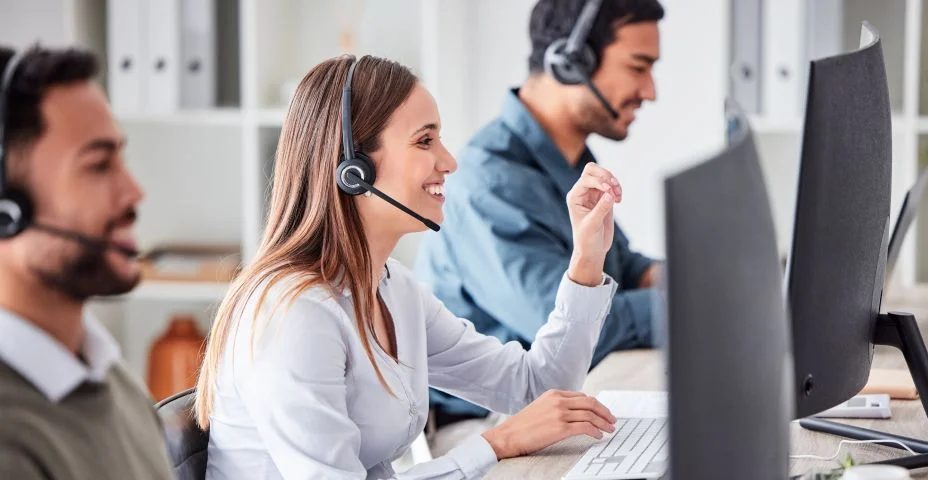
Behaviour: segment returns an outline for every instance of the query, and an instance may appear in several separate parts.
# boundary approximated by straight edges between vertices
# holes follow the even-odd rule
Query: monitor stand
[[[874,344],[895,347],[902,351],[925,411],[928,415],[928,353],[914,316],[909,313],[890,312],[879,315],[874,334]],[[928,467],[928,441],[920,440],[816,418],[806,418],[799,421],[801,427],[814,431],[824,432],[857,440],[896,440],[906,445],[920,455],[908,456],[882,461],[874,463],[896,465],[911,469]],[[884,445],[901,449],[902,447],[894,443],[885,443]]]

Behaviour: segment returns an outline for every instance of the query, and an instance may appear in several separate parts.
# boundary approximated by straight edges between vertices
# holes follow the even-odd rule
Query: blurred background
[[[496,115],[506,91],[526,79],[529,49],[528,22],[533,0],[0,0],[0,44],[21,48],[37,42],[47,46],[77,45],[96,51],[105,67],[100,81],[128,138],[128,162],[147,193],[139,212],[137,238],[147,252],[144,282],[132,293],[120,298],[94,301],[91,308],[112,330],[132,368],[143,378],[151,373],[159,344],[192,344],[206,332],[213,312],[237,266],[252,258],[262,231],[277,139],[294,84],[316,63],[344,52],[387,56],[411,67],[437,99],[443,123],[442,139],[454,154],[478,128]],[[750,114],[769,185],[781,253],[789,252],[809,60],[857,48],[861,21],[870,21],[882,34],[894,119],[893,218],[904,194],[928,160],[928,53],[925,29],[928,11],[921,0],[663,0],[666,16],[660,24],[662,57],[655,69],[658,100],[642,107],[626,141],[617,143],[594,137],[589,143],[603,165],[615,172],[624,185],[624,199],[616,215],[637,250],[659,257],[663,256],[663,177],[704,159],[725,143],[724,98],[733,95]],[[928,286],[928,222],[918,219],[903,249],[893,284],[908,287]],[[404,239],[393,255],[403,263],[413,264],[421,234]]]

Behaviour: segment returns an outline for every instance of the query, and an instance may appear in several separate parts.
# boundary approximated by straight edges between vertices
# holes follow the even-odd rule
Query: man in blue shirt
[[[598,63],[591,79],[609,105],[619,113],[616,119],[587,86],[562,84],[543,68],[545,51],[553,41],[569,36],[586,2],[582,0],[539,0],[532,12],[530,23],[532,51],[529,61],[530,76],[520,88],[511,90],[504,100],[500,115],[479,131],[458,156],[459,170],[446,181],[445,221],[439,234],[429,234],[420,247],[415,271],[455,315],[471,320],[479,331],[496,336],[505,342],[516,341],[528,348],[553,307],[558,283],[568,265],[573,244],[565,194],[581,175],[585,164],[597,161],[584,143],[592,132],[614,140],[624,139],[642,101],[655,101],[656,95],[651,70],[659,55],[658,23],[664,12],[657,0],[603,0],[586,40]],[[592,359],[594,366],[611,351],[655,345],[653,292],[659,269],[652,259],[630,250],[628,239],[616,225],[614,246],[605,260],[604,271],[621,283]],[[462,419],[486,417],[487,410],[441,392],[432,391],[430,397],[438,428]]]

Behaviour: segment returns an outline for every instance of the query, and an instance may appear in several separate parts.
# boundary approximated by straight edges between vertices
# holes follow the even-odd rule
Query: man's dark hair
[[[544,55],[547,47],[557,39],[569,36],[587,0],[538,0],[531,13],[529,31],[532,48],[529,60],[529,72],[535,74],[544,72]],[[616,39],[615,30],[619,23],[623,25],[649,21],[660,21],[664,15],[664,10],[658,0],[603,0],[586,42],[591,46],[598,63],[601,59],[603,50]]]
[[[7,101],[4,121],[5,133],[4,140],[8,154],[29,147],[44,133],[45,123],[41,113],[41,102],[49,87],[93,80],[99,70],[99,64],[94,54],[88,51],[74,48],[60,49],[49,49],[36,45],[29,48],[20,59],[10,83],[8,91],[2,93]],[[0,45],[0,71],[5,71],[15,53],[13,49]]]

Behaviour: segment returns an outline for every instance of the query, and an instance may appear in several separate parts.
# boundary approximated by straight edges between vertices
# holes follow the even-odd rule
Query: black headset
[[[342,91],[342,151],[336,173],[336,182],[339,188],[343,193],[354,196],[369,192],[374,194],[421,222],[430,229],[437,232],[440,228],[436,223],[423,217],[373,186],[376,176],[374,165],[370,158],[362,152],[354,149],[352,134],[351,107],[351,88],[354,71],[360,60],[353,60],[348,72],[346,82]]]
[[[342,138],[343,148],[337,171],[337,182],[340,189],[348,195],[359,195],[369,191],[361,183],[373,184],[376,179],[375,169],[372,161],[362,152],[354,149],[352,133],[351,106],[351,88],[354,71],[359,61],[353,61],[348,71],[347,78],[342,94]],[[353,180],[349,177],[359,177],[362,182],[358,182],[357,178]]]
[[[569,37],[557,39],[549,45],[545,52],[544,59],[545,71],[559,82],[566,85],[575,85],[583,83],[591,90],[610,115],[614,118],[618,118],[619,114],[608,102],[600,91],[592,82],[591,77],[598,67],[598,60],[593,49],[587,44],[587,39],[597,16],[602,0],[588,0],[584,6],[571,32]]]
[[[18,65],[21,61],[25,51],[12,55],[3,72],[2,81],[0,85],[0,239],[10,238],[20,233],[32,222],[33,210],[32,203],[25,193],[9,186],[7,180],[6,168],[8,163],[8,154],[6,146],[6,126],[9,120],[9,105],[11,98],[11,84]]]

